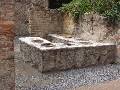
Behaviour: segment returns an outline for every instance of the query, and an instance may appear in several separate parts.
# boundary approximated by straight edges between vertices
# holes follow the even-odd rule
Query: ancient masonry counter
[[[18,39],[22,42],[20,43],[21,53],[22,53],[24,58],[24,62],[31,64],[32,66],[36,68],[41,72],[43,72],[55,70],[64,70],[74,68],[80,68],[94,65],[107,64],[112,63],[115,61],[116,53],[116,45],[115,45],[111,43],[98,43],[90,41],[82,41],[79,39],[69,38],[61,37],[63,36],[54,37],[54,35],[51,35],[52,38],[55,38],[49,41],[45,39],[38,37],[26,37],[20,38]]]

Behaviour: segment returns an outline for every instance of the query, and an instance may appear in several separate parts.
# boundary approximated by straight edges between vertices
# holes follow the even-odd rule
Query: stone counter
[[[75,42],[70,42],[66,44],[67,43],[53,43],[44,39],[37,37],[23,37],[25,38],[20,38],[21,44],[20,43],[21,53],[22,53],[24,58],[24,62],[26,62],[30,64],[34,67],[38,69],[41,72],[43,72],[57,70],[63,70],[75,68],[79,68],[86,67],[94,65],[98,65],[109,64],[114,62],[116,57],[116,45],[108,43],[96,43],[90,42],[87,44],[83,44]],[[40,40],[43,42],[33,42],[33,40]],[[47,46],[44,46],[45,45]]]

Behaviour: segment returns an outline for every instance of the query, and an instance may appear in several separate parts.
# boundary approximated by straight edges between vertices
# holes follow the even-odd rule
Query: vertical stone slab
[[[13,47],[14,43],[13,45],[14,35],[13,31],[14,23],[11,21],[0,21],[0,90],[15,90],[15,71],[14,66],[15,68],[14,59],[14,47],[13,49],[14,45]]]
[[[120,46],[118,46],[117,49],[117,58],[116,63],[120,63]]]
[[[73,20],[73,17],[69,15],[65,14],[64,16],[63,14],[63,30],[65,34],[73,34],[75,26],[74,24],[75,24]]]
[[[15,21],[16,21],[15,25],[16,23],[15,28],[15,34],[18,36],[26,36],[27,35],[28,37],[29,34],[28,29],[29,19],[28,21],[29,13],[28,11],[31,7],[31,0],[16,0],[15,3]]]

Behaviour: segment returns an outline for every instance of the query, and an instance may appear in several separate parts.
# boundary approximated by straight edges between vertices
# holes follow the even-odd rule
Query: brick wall
[[[14,25],[14,0],[0,0],[0,90],[15,90],[15,70],[14,65],[15,67],[14,60],[14,51],[13,47],[14,48],[13,44],[14,36],[14,29],[13,31]]]
[[[39,36],[43,37],[48,34],[51,33],[62,33],[62,18],[61,13],[60,13],[56,10],[52,10],[41,8],[43,9],[38,8],[41,10],[37,10],[36,8],[33,8],[30,12],[30,17],[29,21],[30,19],[29,23],[30,22],[29,26],[30,24],[29,32],[30,32],[32,36]]]
[[[40,36],[42,37],[49,33],[61,33],[62,31],[62,18],[61,13],[60,13],[57,11],[52,9],[52,10],[48,8],[48,1],[50,0],[15,0],[15,22],[16,20],[15,30],[16,36],[30,36],[28,35],[35,36]]]
[[[14,82],[15,84],[14,75],[15,73],[14,64],[15,66],[14,61],[14,51],[13,46],[14,48],[13,43],[14,35],[12,29],[13,31],[13,25],[14,25],[12,21],[1,21],[0,24],[0,90],[13,90],[15,89],[14,85],[15,87]]]
[[[49,9],[48,2],[49,4],[49,0],[32,0],[32,6],[30,10],[29,11],[29,31],[32,37],[33,36],[39,36],[43,37],[48,34],[51,33],[62,33],[62,17],[61,13],[54,9]]]
[[[13,12],[14,8],[14,0],[0,0],[0,19],[9,20],[14,20],[14,10]]]

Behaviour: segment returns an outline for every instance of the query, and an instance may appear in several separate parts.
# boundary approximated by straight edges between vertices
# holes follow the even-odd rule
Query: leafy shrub
[[[90,0],[75,0],[71,1],[71,2],[67,4],[63,4],[63,6],[58,10],[62,10],[60,11],[65,12],[72,15],[74,18],[79,18],[79,16],[83,15],[83,14],[92,10],[92,5],[90,4]]]
[[[98,13],[103,16],[105,17],[112,22],[115,22],[120,20],[120,0],[72,0],[71,2],[67,4],[63,4],[62,7],[59,8],[60,11],[65,12],[72,15],[74,18],[74,19],[78,19],[78,18],[86,13],[88,13],[93,12]]]

